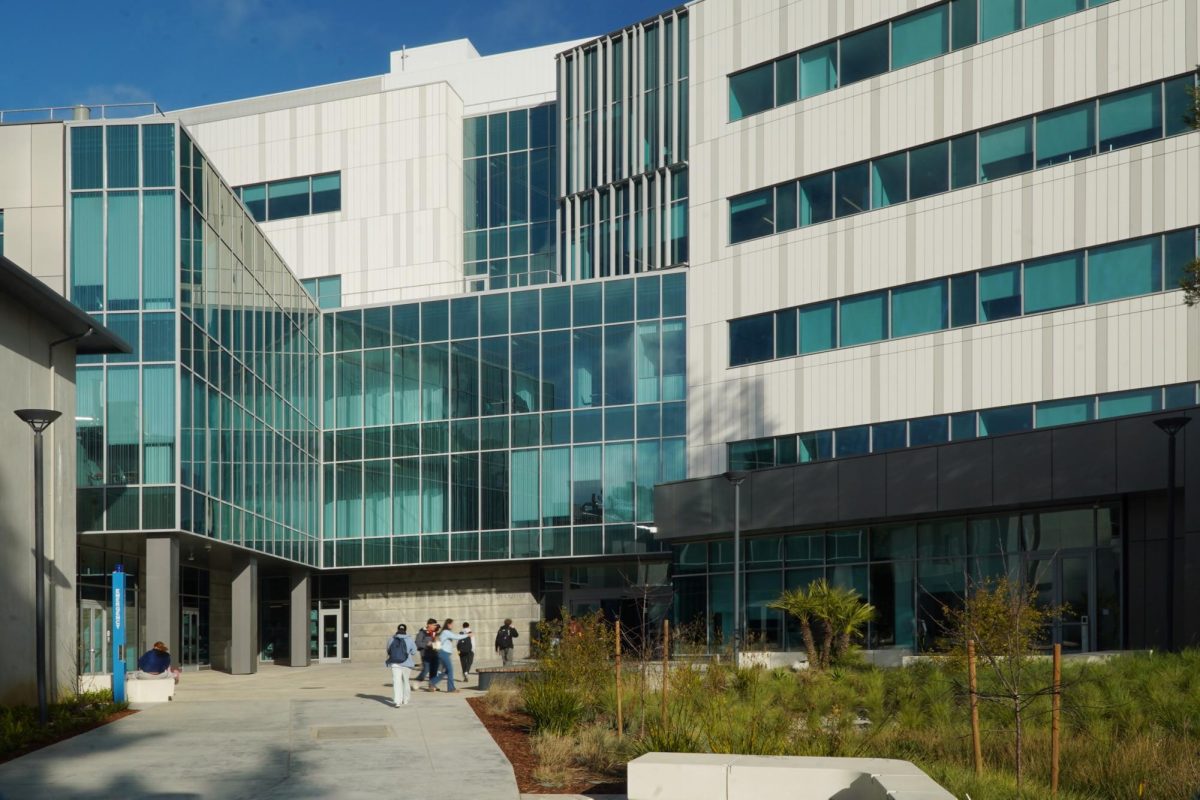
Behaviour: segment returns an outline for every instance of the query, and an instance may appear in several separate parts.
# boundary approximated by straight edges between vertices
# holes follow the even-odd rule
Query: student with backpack
[[[454,643],[470,637],[471,633],[458,633],[453,630],[453,620],[447,618],[441,628],[435,646],[437,656],[441,662],[441,672],[432,678],[426,690],[432,692],[438,692],[437,681],[444,676],[447,680],[447,692],[453,693],[457,691],[454,684],[452,655]]]
[[[461,630],[466,637],[457,641],[457,648],[463,672],[463,681],[466,682],[474,659],[473,637],[471,636],[470,623],[464,621]]]
[[[512,626],[512,618],[506,619],[498,631],[495,640],[495,649],[501,655],[502,666],[509,666],[512,661],[512,655],[514,648],[514,644],[513,640],[519,636],[517,629]]]
[[[409,681],[409,670],[415,666],[414,658],[417,648],[413,637],[407,634],[406,624],[399,624],[395,635],[388,641],[386,666],[391,669],[393,684],[393,705],[397,708],[410,702],[411,693]]]

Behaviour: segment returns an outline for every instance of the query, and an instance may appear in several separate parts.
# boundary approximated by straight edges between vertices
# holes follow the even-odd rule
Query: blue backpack
[[[388,664],[399,664],[405,662],[408,658],[408,648],[406,640],[399,636],[393,636],[387,648]]]

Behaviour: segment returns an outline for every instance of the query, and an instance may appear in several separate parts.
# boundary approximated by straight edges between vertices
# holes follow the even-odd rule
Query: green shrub
[[[585,718],[587,710],[580,696],[571,688],[560,681],[541,678],[529,681],[524,685],[522,693],[523,709],[531,718],[534,731],[563,735],[570,734]]]

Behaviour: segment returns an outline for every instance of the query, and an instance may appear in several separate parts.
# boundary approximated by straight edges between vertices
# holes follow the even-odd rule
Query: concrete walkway
[[[290,798],[379,798],[403,796],[435,797],[439,800],[519,800],[511,765],[465,701],[475,690],[453,694],[414,691],[411,705],[398,709],[391,707],[391,673],[380,664],[319,665],[295,669],[266,665],[254,676],[231,676],[216,672],[186,673],[172,702],[154,706],[119,721],[0,766],[0,800],[35,798],[253,798],[259,800]]]

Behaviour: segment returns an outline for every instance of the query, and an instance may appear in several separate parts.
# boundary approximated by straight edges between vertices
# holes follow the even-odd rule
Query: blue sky
[[[91,103],[154,100],[167,110],[385,73],[388,69],[388,53],[395,49],[466,37],[484,54],[602,34],[682,3],[669,0],[611,0],[595,3],[572,0],[445,0],[436,3],[407,0],[194,0],[186,3],[140,0],[48,0],[15,4],[5,12],[4,70],[0,70],[0,109]]]

